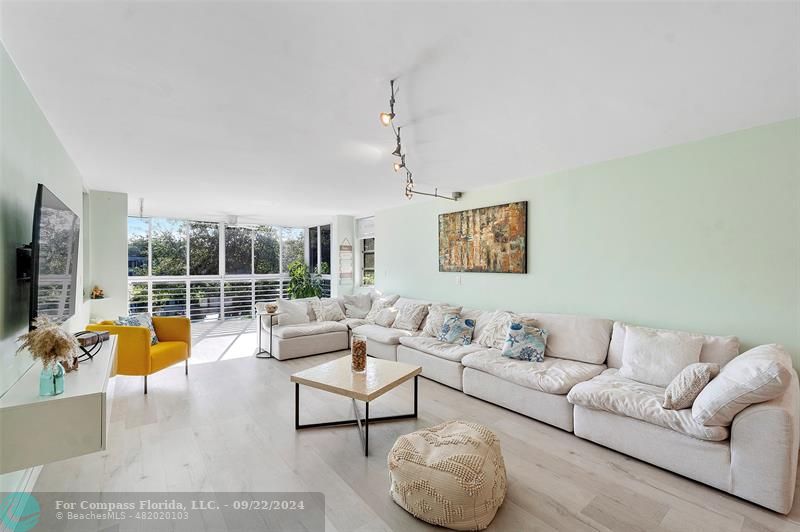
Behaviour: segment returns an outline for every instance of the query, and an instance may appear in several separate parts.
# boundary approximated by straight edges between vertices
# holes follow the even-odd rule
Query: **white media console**
[[[110,409],[109,394],[113,376],[116,372],[117,336],[110,336],[92,360],[81,362],[78,370],[65,374],[65,391],[61,395],[44,397],[38,395],[41,364],[33,364],[8,390],[0,399],[0,474],[19,470],[105,449]]]

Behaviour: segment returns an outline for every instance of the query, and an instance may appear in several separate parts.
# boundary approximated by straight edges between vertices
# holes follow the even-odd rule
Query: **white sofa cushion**
[[[423,328],[423,334],[430,337],[437,337],[439,334],[444,323],[446,316],[456,314],[454,315],[459,315],[463,307],[437,303],[430,306],[428,314],[425,320],[425,324]]]
[[[399,343],[403,345],[417,350],[424,353],[448,360],[459,362],[465,355],[479,351],[485,350],[485,348],[476,344],[465,345],[448,343],[426,336],[415,336],[413,337],[403,337],[399,339]]]
[[[617,369],[610,369],[590,380],[576,385],[567,396],[568,401],[574,405],[601,410],[668,428],[695,438],[712,441],[721,441],[727,439],[729,435],[728,429],[723,427],[706,427],[694,420],[690,409],[676,410],[668,410],[661,407],[665,388],[639,382],[620,376]]]
[[[721,370],[719,375],[704,388],[693,404],[692,413],[696,421],[707,426],[729,426],[736,415],[750,405],[775,399],[784,393],[791,382],[793,369],[791,358],[781,346],[773,344],[756,347],[736,357]]]
[[[309,310],[308,304],[304,301],[292,301],[284,299],[277,299],[278,325],[287,325],[307,323],[311,321],[308,314]]]
[[[301,324],[278,326],[273,327],[272,335],[277,337],[285,339],[307,336],[333,332],[347,332],[347,326],[341,322],[329,321],[324,321],[320,322],[313,322]]]
[[[371,308],[365,318],[368,322],[373,323],[377,315],[381,310],[392,307],[393,303],[397,296],[392,296],[384,298],[378,298],[373,300]]]
[[[493,312],[477,309],[462,308],[460,315],[462,318],[471,319],[475,322],[475,329],[473,333],[473,338],[476,344],[477,340],[483,332],[493,316]]]
[[[374,324],[384,327],[392,327],[397,317],[398,311],[395,307],[389,307],[381,310],[377,313],[374,320]]]
[[[339,320],[339,323],[342,323],[352,329],[368,323],[365,319],[355,318],[346,318],[343,320]]]
[[[488,322],[477,337],[477,343],[487,348],[502,349],[507,336],[509,324],[517,318],[516,314],[506,311],[497,310],[491,316]]]
[[[344,319],[345,315],[342,310],[337,300],[328,298],[312,300],[310,304],[314,312],[317,321],[338,321]]]
[[[680,332],[659,330],[640,327],[628,326],[626,333],[626,340],[623,352],[623,364],[619,371],[619,376],[648,384],[665,387],[686,367],[699,361],[700,353],[704,340],[703,336]]]
[[[399,345],[399,339],[404,337],[417,335],[415,332],[407,331],[400,329],[389,328],[373,324],[366,324],[353,329],[353,333],[365,336],[370,340],[384,344]]]
[[[341,299],[345,312],[346,317],[363,319],[370,310],[372,303],[369,293],[363,293],[359,294],[350,294],[342,296]]]
[[[706,363],[714,363],[718,364],[722,367],[739,354],[740,345],[737,337],[733,336],[720,336],[702,335],[704,339],[699,361]],[[611,368],[620,368],[622,364],[623,352],[626,334],[626,328],[629,324],[622,322],[614,322],[613,327],[613,331],[610,344],[608,348],[608,356],[607,365]]]
[[[548,336],[545,354],[549,356],[593,364],[605,364],[613,325],[613,320],[576,315],[541,313],[522,313],[519,317],[535,320],[537,327],[548,330]]]
[[[501,351],[497,349],[484,350],[465,355],[461,362],[464,366],[485,372],[521,386],[552,394],[566,394],[572,387],[581,382],[586,381],[601,373],[607,367],[600,365],[549,357],[545,357],[544,363],[523,361],[502,356]]]
[[[394,304],[397,311],[392,327],[410,331],[418,331],[428,313],[428,304],[408,302],[404,304]]]

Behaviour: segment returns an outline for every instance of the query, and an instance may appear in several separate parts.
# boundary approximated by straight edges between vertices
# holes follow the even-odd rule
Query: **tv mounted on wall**
[[[77,283],[80,218],[46,187],[42,184],[38,184],[33,216],[32,241],[30,247],[30,271],[29,278],[31,282],[30,307],[30,324],[32,328],[35,319],[40,316],[46,316],[58,323],[62,323],[75,314]]]

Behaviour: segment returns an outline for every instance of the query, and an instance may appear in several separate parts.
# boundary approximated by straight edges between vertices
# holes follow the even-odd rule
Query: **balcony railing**
[[[194,321],[240,318],[251,318],[254,314],[254,307],[257,302],[272,302],[279,298],[288,298],[289,275],[267,275],[188,276],[128,277],[128,304],[130,314],[146,312],[158,316],[187,316]],[[322,275],[323,297],[330,297],[331,275]]]

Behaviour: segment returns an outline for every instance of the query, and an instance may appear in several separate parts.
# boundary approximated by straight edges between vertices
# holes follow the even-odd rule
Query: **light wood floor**
[[[142,395],[141,378],[116,377],[107,451],[44,466],[35,489],[45,491],[323,491],[326,497],[326,527],[328,531],[427,530],[436,529],[416,520],[393,503],[388,492],[387,453],[398,435],[451,419],[468,419],[487,425],[499,435],[509,476],[508,496],[489,529],[499,531],[548,530],[577,531],[707,531],[800,531],[800,495],[787,518],[687,479],[662,470],[425,379],[420,379],[420,419],[370,426],[370,458],[363,457],[358,435],[354,427],[328,428],[297,432],[293,428],[293,391],[289,374],[344,354],[324,355],[284,362],[253,359],[254,337],[252,324],[195,327],[195,350],[188,378],[183,375],[183,366],[170,368],[149,378],[149,395]],[[341,418],[352,414],[350,400],[302,388],[302,422]],[[413,385],[409,382],[371,404],[371,416],[410,411]]]

